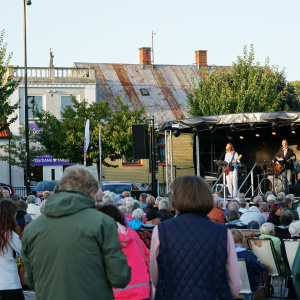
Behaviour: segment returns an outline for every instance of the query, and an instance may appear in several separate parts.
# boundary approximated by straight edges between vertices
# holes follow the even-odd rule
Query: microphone
[[[264,160],[263,166],[263,170],[266,171],[266,166],[267,168],[266,164],[266,161]]]

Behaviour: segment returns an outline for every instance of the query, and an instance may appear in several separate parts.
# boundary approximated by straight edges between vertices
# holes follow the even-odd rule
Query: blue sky
[[[272,65],[278,65],[280,69],[285,68],[285,73],[288,80],[300,80],[300,41],[299,37],[300,19],[300,0],[276,0],[180,0],[154,0],[150,1],[136,0],[112,0],[108,1],[90,0],[54,0],[48,1],[32,0],[32,5],[27,7],[27,28],[28,66],[45,67],[49,65],[49,50],[51,46],[54,56],[54,66],[59,67],[71,67],[74,62],[117,63],[139,63],[138,47],[151,46],[151,31],[158,32],[154,39],[155,64],[191,64],[195,63],[194,50],[208,50],[208,65],[231,65],[238,55],[242,55],[244,45],[254,44],[256,59],[263,64],[267,55]],[[14,54],[11,64],[23,66],[23,0],[0,0],[0,30],[6,30],[5,40],[9,48]]]

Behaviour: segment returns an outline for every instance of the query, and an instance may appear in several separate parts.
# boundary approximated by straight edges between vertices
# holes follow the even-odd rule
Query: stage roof
[[[199,131],[210,131],[215,128],[227,128],[233,125],[244,130],[248,128],[250,129],[251,124],[260,125],[264,125],[269,126],[274,123],[278,125],[278,126],[296,123],[300,123],[300,112],[290,112],[281,111],[277,112],[268,112],[246,113],[241,113],[229,114],[210,116],[203,116],[161,123],[160,130],[178,130],[186,132],[193,132],[193,128]]]

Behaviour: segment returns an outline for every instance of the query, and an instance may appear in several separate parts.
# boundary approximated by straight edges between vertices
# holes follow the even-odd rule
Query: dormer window
[[[149,96],[150,94],[148,90],[149,89],[143,88],[141,88],[140,91],[143,96]]]

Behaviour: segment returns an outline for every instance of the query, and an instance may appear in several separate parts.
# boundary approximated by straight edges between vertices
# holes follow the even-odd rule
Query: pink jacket
[[[118,230],[120,239],[120,243],[124,253],[127,256],[128,264],[131,268],[131,281],[124,289],[118,288],[113,289],[115,299],[124,299],[137,300],[146,299],[150,298],[150,271],[145,259],[135,239],[137,239],[145,255],[150,263],[150,253],[148,249],[135,231],[129,228],[124,227],[118,223]]]

